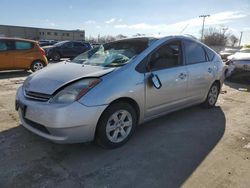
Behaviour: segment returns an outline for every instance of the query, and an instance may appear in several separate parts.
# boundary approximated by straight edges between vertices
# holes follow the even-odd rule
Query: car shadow
[[[231,80],[227,80],[223,83],[226,85],[232,88],[239,90],[239,91],[250,92],[250,75],[248,76],[236,76],[232,78],[229,79]]]
[[[8,79],[13,78],[26,77],[30,75],[31,73],[32,75],[32,72],[20,70],[16,70],[18,71],[0,71],[0,79]]]
[[[162,117],[138,126],[137,130],[129,142],[122,147],[112,150],[103,149],[92,143],[88,144],[72,144],[64,145],[54,144],[29,132],[20,126],[4,131],[0,133],[0,175],[0,183],[1,187],[40,187],[44,186],[51,187],[155,187],[179,187],[183,184],[218,143],[224,134],[226,121],[224,113],[220,107],[206,110],[196,107],[192,107]]]

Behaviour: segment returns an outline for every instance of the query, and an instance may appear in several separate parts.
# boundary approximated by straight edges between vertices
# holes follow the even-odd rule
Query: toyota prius
[[[45,68],[29,76],[18,90],[16,96],[16,106],[22,125],[31,132],[57,143],[68,143],[87,142],[95,140],[98,144],[107,148],[116,148],[126,143],[133,134],[137,125],[147,121],[180,109],[199,104],[207,108],[214,107],[224,80],[224,68],[221,58],[210,48],[192,37],[184,36],[168,36],[161,38],[152,38],[148,37],[123,39],[105,44],[81,54],[71,61],[65,61]]]

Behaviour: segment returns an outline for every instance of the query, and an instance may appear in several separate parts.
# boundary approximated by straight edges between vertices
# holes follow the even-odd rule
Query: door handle
[[[212,73],[212,68],[208,68],[208,72],[211,73]]]
[[[185,79],[187,75],[183,73],[182,73],[180,74],[179,75],[180,80],[181,79]]]

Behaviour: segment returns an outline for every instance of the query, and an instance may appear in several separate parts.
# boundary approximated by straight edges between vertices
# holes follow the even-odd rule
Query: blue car
[[[51,59],[55,61],[59,61],[62,58],[73,58],[79,55],[80,54],[85,52],[91,49],[92,47],[89,43],[85,42],[77,41],[64,41],[56,43],[52,46],[46,46],[42,48],[45,50],[48,61],[49,60]]]

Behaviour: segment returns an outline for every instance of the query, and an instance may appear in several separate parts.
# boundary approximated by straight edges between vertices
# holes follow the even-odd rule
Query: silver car
[[[233,55],[232,55],[227,58],[229,60],[225,63],[228,65],[228,68],[226,76],[227,77],[233,78],[233,77],[238,75],[245,76],[243,75],[249,76],[250,74],[250,49],[241,49],[241,50]]]
[[[113,149],[126,143],[133,133],[137,125],[152,119],[180,109],[199,104],[209,108],[214,106],[224,80],[224,67],[220,56],[208,47],[196,40],[185,36],[169,36],[162,38],[133,38],[116,41],[102,45],[78,56],[74,60],[62,62],[48,67],[29,76],[18,90],[16,97],[16,110],[18,110],[20,119],[23,126],[34,133],[57,143],[66,143],[87,142],[95,140],[102,146]]]

